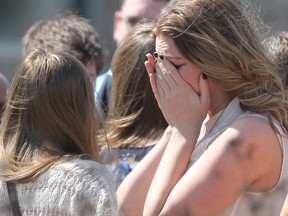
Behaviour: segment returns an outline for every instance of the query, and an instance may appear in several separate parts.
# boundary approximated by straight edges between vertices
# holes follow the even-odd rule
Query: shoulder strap
[[[8,191],[9,198],[12,211],[13,215],[14,216],[21,216],[21,215],[18,199],[17,194],[16,187],[14,183],[10,181],[7,181],[6,183]]]

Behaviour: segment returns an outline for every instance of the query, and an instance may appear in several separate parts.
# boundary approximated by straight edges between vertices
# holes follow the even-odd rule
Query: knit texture
[[[16,184],[17,191],[21,213],[24,216],[40,215],[75,216],[95,215],[102,216],[112,216],[117,215],[117,207],[115,183],[111,174],[105,166],[93,161],[79,159],[59,164],[52,167],[33,182],[22,184]],[[2,216],[11,215],[9,199],[7,189],[5,182],[0,181],[0,211]]]

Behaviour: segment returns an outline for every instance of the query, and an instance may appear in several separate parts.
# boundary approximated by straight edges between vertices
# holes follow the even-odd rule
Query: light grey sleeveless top
[[[276,186],[270,191],[258,193],[244,192],[232,205],[225,209],[221,216],[279,216],[288,191],[288,159],[287,155],[288,149],[288,137],[284,135],[284,133],[278,122],[274,119],[274,124],[283,136],[278,135],[279,142],[283,151],[283,158],[281,176]],[[267,117],[263,115],[244,111],[240,108],[239,100],[235,97],[223,111],[221,111],[203,124],[199,138],[191,157],[188,169],[198,160],[213,141],[233,122],[237,119],[246,116],[256,116],[260,118],[263,118],[268,121]]]

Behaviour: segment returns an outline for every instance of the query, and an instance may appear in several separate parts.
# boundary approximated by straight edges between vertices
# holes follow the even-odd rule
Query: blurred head
[[[143,19],[152,20],[154,19],[159,15],[161,11],[167,4],[170,0],[122,0],[121,2],[121,6],[120,10],[115,13],[114,16],[114,39],[118,45],[124,38],[126,38],[128,34],[131,30],[134,25]]]
[[[182,57],[195,67],[208,76],[209,86],[212,98],[211,83],[212,83],[232,98],[238,97],[241,105],[243,109],[263,113],[271,114],[287,127],[287,123],[283,123],[287,116],[287,112],[283,106],[283,100],[286,96],[280,79],[275,73],[275,69],[264,54],[258,30],[262,30],[262,23],[257,19],[248,15],[254,15],[255,11],[250,12],[246,7],[245,1],[231,0],[181,0],[174,6],[161,15],[156,25],[156,30],[157,40],[165,37],[170,39],[172,44]],[[178,70],[181,75],[182,66]],[[159,48],[156,43],[156,50]],[[176,63],[171,60],[174,65]]]
[[[23,54],[24,56],[35,48],[39,48],[51,50],[58,50],[67,52],[75,57],[83,63],[86,67],[93,85],[95,86],[95,82],[96,76],[100,74],[104,65],[104,60],[103,47],[100,41],[99,36],[95,28],[90,24],[88,20],[82,17],[70,13],[55,18],[53,19],[40,21],[31,26],[27,31],[23,38]]]
[[[83,64],[71,55],[67,53],[59,51],[53,51],[49,52],[38,49],[29,53],[24,59],[14,77],[9,90],[7,100],[7,105],[4,110],[0,135],[1,144],[5,147],[7,157],[11,156],[9,166],[13,166],[16,162],[33,163],[33,168],[29,167],[25,168],[23,164],[20,167],[11,169],[18,173],[16,178],[29,178],[35,175],[34,171],[44,169],[50,164],[51,160],[57,160],[67,156],[75,156],[84,155],[89,159],[98,160],[98,151],[96,139],[97,122],[94,102],[92,85]]]
[[[7,91],[9,86],[9,82],[7,78],[1,73],[0,74],[0,115],[2,115],[2,111],[6,100]]]
[[[140,139],[147,138],[147,136],[153,137],[153,132],[159,132],[159,130],[164,130],[167,126],[167,124],[158,105],[151,88],[147,72],[144,66],[144,62],[146,59],[146,54],[155,51],[155,37],[152,32],[154,22],[145,22],[135,25],[128,37],[119,45],[114,54],[112,62],[113,78],[113,82],[111,100],[108,116],[109,130],[108,138],[111,145],[119,144],[124,145],[134,144]]]
[[[288,90],[288,32],[279,32],[274,35],[267,38],[262,42],[265,48],[267,49],[270,56],[273,62],[276,66],[278,70],[279,74],[282,79],[283,83],[286,87]]]

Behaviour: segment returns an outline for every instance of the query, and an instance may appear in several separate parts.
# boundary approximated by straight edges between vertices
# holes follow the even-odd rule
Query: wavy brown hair
[[[49,52],[42,50],[36,50],[27,55],[20,66],[14,77],[9,91],[1,125],[0,138],[0,176],[8,180],[23,182],[31,181],[51,166],[54,162],[82,156],[87,159],[98,160],[98,149],[96,137],[98,126],[92,86],[84,67],[81,62],[69,54],[62,52]]]
[[[104,66],[104,59],[106,54],[106,50],[103,46],[100,40],[100,37],[97,31],[92,25],[89,20],[85,18],[72,13],[73,12],[68,12],[58,16],[54,18],[45,20],[41,20],[32,25],[26,32],[22,39],[23,49],[23,56],[27,55],[30,52],[37,48],[52,50],[57,50],[64,51],[72,55],[82,62],[86,66],[90,61],[94,61],[96,66],[97,74],[100,74]]]
[[[185,58],[197,65],[209,78],[214,80],[223,90],[229,93],[231,97],[238,97],[242,108],[245,110],[259,113],[266,114],[272,124],[272,117],[278,120],[284,129],[288,130],[287,115],[288,105],[283,85],[273,66],[267,58],[261,43],[261,32],[263,26],[261,20],[256,17],[257,13],[250,13],[249,7],[243,7],[247,5],[254,7],[245,1],[229,0],[181,0],[178,4],[166,11],[159,19],[156,25],[155,35],[163,33],[171,37],[179,50]]]

